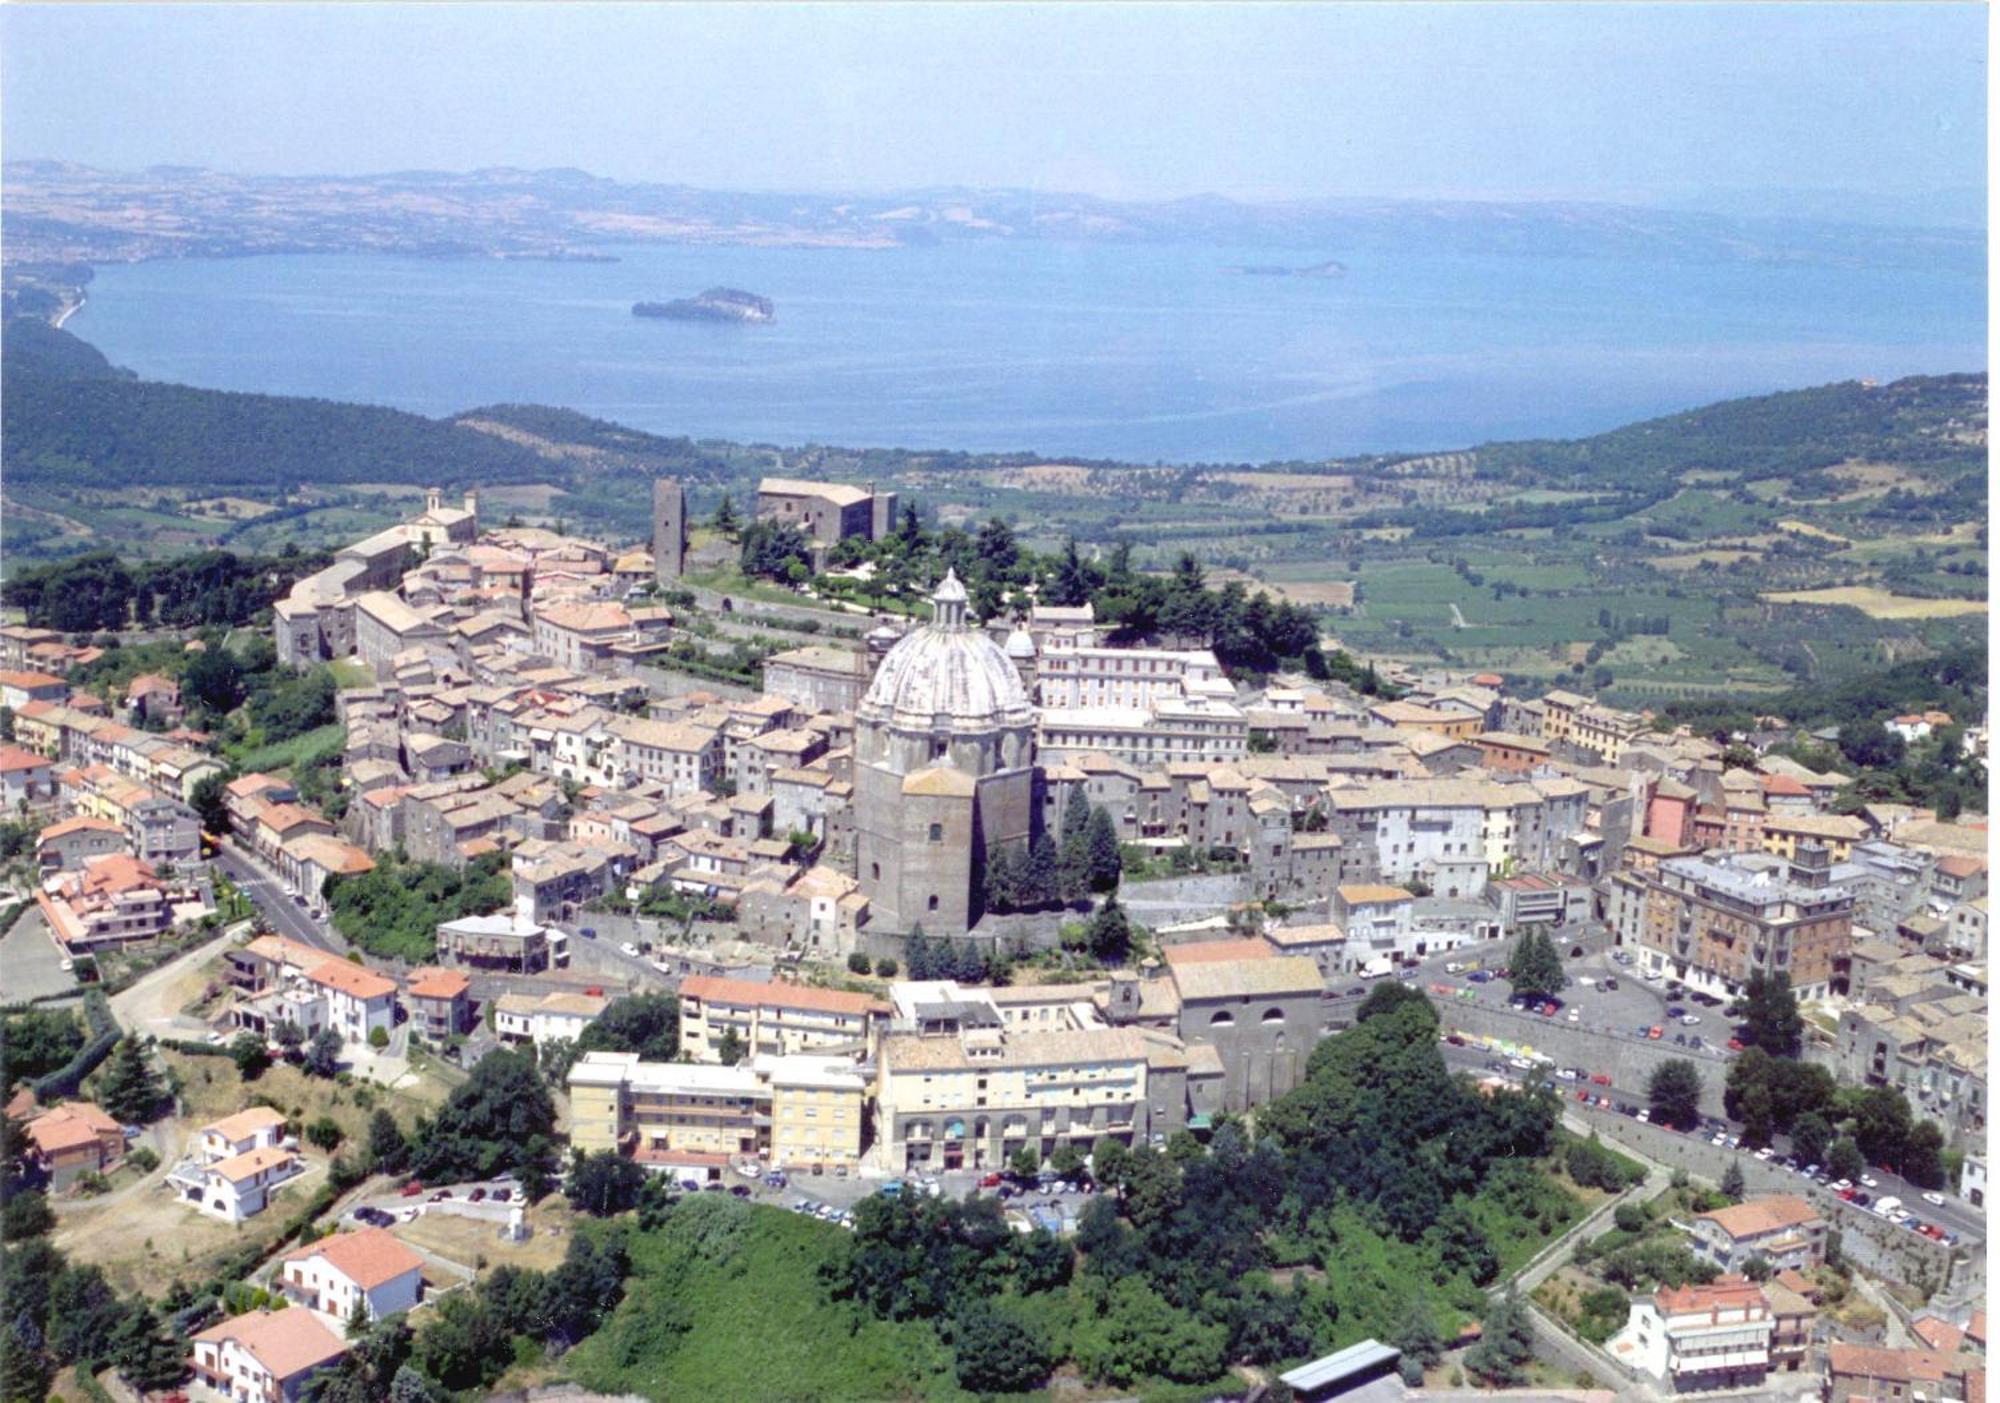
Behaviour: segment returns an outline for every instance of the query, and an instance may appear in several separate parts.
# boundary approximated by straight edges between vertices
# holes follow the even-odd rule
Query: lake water
[[[1231,265],[1313,263],[1316,252],[1017,241],[872,251],[673,247],[621,248],[618,263],[443,261],[363,256],[292,256],[103,267],[71,329],[141,375],[203,386],[374,402],[436,416],[496,402],[552,403],[656,432],[765,442],[1038,451],[1042,454],[1170,461],[1251,461],[1463,446],[1494,438],[1578,435],[1722,398],[1843,379],[1984,369],[1986,360],[1984,268],[1970,263],[1924,271],[1742,263],[1649,263],[1582,258],[1350,255],[1342,278],[1244,276]],[[765,327],[635,319],[630,303],[691,295],[718,284],[772,297],[778,320]]]

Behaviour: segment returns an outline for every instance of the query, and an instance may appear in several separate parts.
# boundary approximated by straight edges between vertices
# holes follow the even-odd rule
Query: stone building
[[[950,571],[933,595],[934,620],[908,634],[886,654],[857,710],[853,767],[857,837],[857,873],[877,930],[906,931],[920,924],[928,935],[959,936],[968,931],[981,916],[981,870],[988,847],[999,844],[1023,855],[1029,840],[1034,809],[1033,707],[1004,651],[988,634],[968,627],[966,590]]]

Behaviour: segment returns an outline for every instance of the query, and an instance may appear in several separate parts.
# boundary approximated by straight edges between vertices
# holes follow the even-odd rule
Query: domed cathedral
[[[1023,854],[1030,839],[1035,804],[1033,745],[1035,711],[1014,664],[991,636],[967,623],[967,591],[949,570],[932,597],[933,619],[889,648],[856,710],[854,767],[857,876],[871,906],[870,926],[903,933],[920,924],[927,935],[961,936],[980,919],[982,871],[988,846],[997,843]]]

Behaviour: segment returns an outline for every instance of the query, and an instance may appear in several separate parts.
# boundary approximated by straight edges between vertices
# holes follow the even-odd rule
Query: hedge
[[[91,1038],[68,1064],[30,1084],[38,1102],[74,1096],[83,1082],[110,1054],[120,1037],[120,1029],[110,1010],[108,1000],[100,989],[86,991],[83,1007]]]
[[[179,1052],[189,1056],[228,1058],[233,1056],[229,1045],[217,1045],[209,1042],[167,1038],[157,1038],[157,1045],[163,1048]]]

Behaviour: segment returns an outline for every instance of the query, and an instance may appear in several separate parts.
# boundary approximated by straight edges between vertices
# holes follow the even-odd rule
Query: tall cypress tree
[[[1020,905],[1025,909],[1045,908],[1054,904],[1060,899],[1059,861],[1055,841],[1045,829],[1036,835],[1030,844],[1025,867],[1020,884]]]
[[[163,1097],[162,1088],[136,1039],[128,1035],[119,1042],[106,1067],[98,1087],[98,1102],[107,1113],[122,1122],[143,1122],[151,1119],[158,1109]]]
[[[1088,855],[1090,889],[1098,893],[1116,890],[1122,871],[1122,859],[1117,831],[1108,810],[1101,806],[1091,806],[1084,844]]]
[[[1004,844],[996,842],[989,846],[985,862],[984,883],[986,908],[1002,914],[1012,911],[1020,905],[1019,878],[1014,858]]]
[[[1071,790],[1064,807],[1059,855],[1059,876],[1060,898],[1064,903],[1079,900],[1089,891],[1092,873],[1088,832],[1091,807],[1081,788]]]

